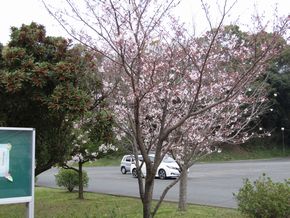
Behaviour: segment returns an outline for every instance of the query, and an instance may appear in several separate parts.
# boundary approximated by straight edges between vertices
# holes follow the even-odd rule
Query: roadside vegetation
[[[86,193],[86,198],[82,200],[77,199],[75,193],[69,193],[64,190],[56,189],[43,188],[37,187],[35,194],[35,217],[45,218],[50,217],[58,218],[62,217],[85,218],[91,218],[95,217],[102,218],[112,217],[117,218],[135,218],[142,217],[142,212],[141,201],[135,198],[121,197],[91,193]],[[189,205],[187,212],[180,212],[176,211],[176,203],[170,203],[166,202],[162,206],[155,217],[162,218],[179,217],[186,218],[190,218],[194,217],[199,218],[212,218],[210,217],[219,218],[236,218],[243,217],[238,210],[203,206]],[[18,218],[25,217],[25,205],[0,205],[0,217]]]
[[[64,169],[62,168],[55,176],[57,185],[60,187],[64,187],[70,192],[72,192],[73,191],[75,187],[79,186],[79,174],[76,170],[70,169]],[[82,183],[83,187],[87,187],[88,186],[89,178],[86,171],[83,171],[82,174]]]
[[[270,147],[251,147],[248,146],[244,147],[237,147],[233,149],[229,149],[225,148],[222,153],[215,153],[202,159],[201,162],[212,162],[225,161],[246,160],[268,159],[277,158],[281,158],[290,156],[290,149],[285,149],[285,153],[279,146]]]
[[[289,157],[290,155],[290,149],[286,148],[284,153],[280,145],[268,147],[265,146],[249,145],[243,147],[239,146],[224,148],[221,153],[214,153],[200,160],[199,162],[216,162],[225,161],[246,160],[267,159]],[[107,156],[96,161],[89,162],[84,165],[85,167],[106,166],[119,166],[122,158],[123,154],[118,153],[117,155],[113,155]]]
[[[290,157],[290,148],[287,146],[283,146],[283,141],[280,134],[275,134],[271,136],[273,137],[269,137],[253,139],[244,144],[240,145],[226,145],[222,146],[222,153],[214,153],[208,156],[201,161],[203,162],[227,161],[244,160],[267,159],[276,158]]]
[[[87,167],[104,166],[119,166],[120,164],[121,158],[122,160],[123,155],[117,155],[115,156],[107,156],[98,160],[94,161],[88,162],[83,166]]]
[[[289,202],[290,196],[290,179],[286,180],[283,182],[273,182],[271,178],[263,174],[258,180],[252,182],[248,179],[244,179],[244,184],[237,194],[234,195],[238,203],[238,210],[242,213],[250,217],[258,218],[262,217],[265,218],[273,218],[271,217],[280,218],[285,218],[290,216],[290,206]]]

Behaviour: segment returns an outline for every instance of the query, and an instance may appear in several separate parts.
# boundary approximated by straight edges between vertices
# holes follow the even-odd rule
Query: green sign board
[[[9,203],[23,203],[25,202],[30,203],[33,201],[34,183],[34,155],[35,133],[34,129],[28,128],[7,128],[1,127],[0,130],[0,204]]]

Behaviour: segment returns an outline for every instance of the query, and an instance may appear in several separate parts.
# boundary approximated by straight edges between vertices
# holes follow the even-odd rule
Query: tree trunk
[[[155,177],[154,176],[152,180],[152,176],[146,176],[145,186],[145,190],[143,202],[143,218],[152,218],[151,208],[152,206],[152,198],[153,194],[154,180]]]
[[[188,173],[187,169],[183,169],[183,171],[180,176],[181,176],[180,180],[179,189],[179,199],[178,210],[182,211],[186,211],[187,207],[187,185]]]
[[[79,167],[78,171],[79,179],[79,185],[78,198],[80,199],[84,199],[83,192],[83,177],[82,179],[83,175],[82,167],[83,163],[81,162],[78,163],[78,169]]]

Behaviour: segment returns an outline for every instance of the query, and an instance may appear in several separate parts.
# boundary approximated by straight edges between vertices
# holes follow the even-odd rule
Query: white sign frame
[[[33,128],[26,128],[8,127],[0,127],[0,132],[1,130],[10,131],[31,131],[32,133],[32,156],[31,165],[32,169],[31,170],[32,174],[31,179],[31,196],[18,197],[6,198],[0,198],[0,205],[7,204],[12,204],[25,203],[27,208],[27,218],[34,218],[34,188],[35,184],[34,179],[35,175],[34,171],[35,167],[35,129]]]

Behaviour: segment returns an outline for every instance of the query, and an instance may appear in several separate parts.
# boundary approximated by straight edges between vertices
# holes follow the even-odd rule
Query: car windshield
[[[175,162],[175,160],[169,156],[165,156],[163,160],[162,161],[162,162],[167,163],[171,163]]]
[[[176,161],[171,157],[166,155],[163,159],[162,162],[167,163],[173,163]],[[149,156],[150,159],[153,163],[154,161],[155,156],[151,155],[153,156]]]

